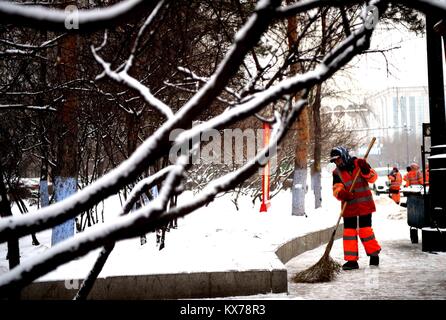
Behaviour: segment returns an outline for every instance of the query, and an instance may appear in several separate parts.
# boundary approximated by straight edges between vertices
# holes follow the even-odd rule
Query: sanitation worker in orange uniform
[[[404,175],[403,180],[405,181],[404,186],[407,187],[409,186],[409,174],[411,170],[411,168],[412,167],[408,166],[406,168],[407,173]]]
[[[407,177],[407,181],[406,186],[417,185],[422,185],[423,183],[423,177],[418,164],[414,163],[413,162],[410,166],[411,170],[408,172]]]
[[[393,167],[392,171],[389,173],[388,178],[390,182],[389,190],[389,194],[392,199],[395,203],[399,204],[400,200],[400,192],[402,181],[402,177],[397,167]]]
[[[376,239],[372,227],[372,213],[376,211],[375,205],[369,184],[375,182],[378,176],[365,159],[350,156],[348,150],[343,147],[334,147],[330,153],[330,162],[336,163],[336,168],[333,172],[333,195],[344,204],[347,203],[343,216],[344,226],[343,238],[344,258],[347,262],[342,266],[343,270],[351,270],[359,268],[358,235],[367,254],[370,257],[369,264],[373,266],[379,266],[379,255],[381,248]],[[352,192],[349,191],[355,176],[358,171],[360,171],[358,178],[355,183]]]

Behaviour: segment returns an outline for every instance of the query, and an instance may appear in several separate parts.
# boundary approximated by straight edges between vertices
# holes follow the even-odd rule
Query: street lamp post
[[[406,136],[406,163],[409,164],[409,146],[408,131],[409,131],[407,125],[408,124],[404,124],[404,129]]]

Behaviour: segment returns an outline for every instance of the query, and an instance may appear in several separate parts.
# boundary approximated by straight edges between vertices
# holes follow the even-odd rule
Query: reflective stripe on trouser
[[[376,239],[373,231],[372,227],[362,227],[364,228],[359,228],[359,236],[361,240],[366,252],[368,256],[374,256],[378,255],[381,250],[381,248]]]
[[[348,228],[344,228],[343,236],[344,258],[345,260],[350,261],[357,261],[359,257],[358,254],[358,246],[357,231],[356,229]]]

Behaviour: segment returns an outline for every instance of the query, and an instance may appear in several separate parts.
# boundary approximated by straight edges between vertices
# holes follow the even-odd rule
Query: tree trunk
[[[25,204],[22,199],[17,196],[17,194],[15,194],[12,196],[21,214],[27,214],[28,212],[28,210]],[[38,246],[40,244],[37,238],[35,233],[33,233],[31,234],[32,240],[32,245]]]
[[[42,145],[41,149],[42,159],[40,174],[39,189],[39,199],[40,207],[45,207],[49,205],[48,175],[48,164],[49,148],[47,140],[45,136],[45,126],[47,125],[44,115],[39,115],[39,132],[40,138]],[[39,84],[41,87],[41,91],[45,90],[45,86],[47,85],[47,67],[46,63],[41,63],[39,70]],[[40,34],[40,42],[43,43],[47,40],[47,32],[41,29]],[[32,240],[33,245],[38,245],[40,244],[35,235],[36,234],[32,234],[33,242]],[[43,96],[39,95],[38,98],[38,102],[40,105],[44,105]],[[45,56],[45,51],[41,53]]]
[[[4,181],[3,168],[0,162],[0,218],[13,216],[12,214],[10,203],[8,199],[6,187]],[[8,240],[7,245],[8,249],[6,258],[9,262],[9,269],[12,269],[20,264],[20,258],[19,239],[15,238]],[[20,290],[10,290],[8,298],[12,300],[16,300],[20,299]]]
[[[63,105],[56,115],[57,121],[62,130],[59,134],[56,175],[53,182],[56,202],[63,200],[76,192],[77,188],[77,177],[78,173],[77,166],[77,148],[78,125],[76,117],[76,111],[79,104],[76,95],[68,89],[64,93],[65,100]],[[59,47],[58,62],[57,70],[59,78],[67,82],[77,78],[76,66],[77,54],[77,35],[70,34],[65,37]],[[65,222],[53,228],[52,239],[52,246],[74,235],[75,223],[75,219],[70,219]]]
[[[3,218],[12,216],[12,213],[10,203],[8,199],[6,187],[4,181],[3,168],[0,162],[0,216]],[[19,242],[17,238],[8,240],[8,249],[7,258],[9,261],[9,268],[11,269],[20,264]]]
[[[297,142],[295,152],[295,162],[293,178],[292,193],[292,215],[305,215],[305,197],[307,186],[307,163],[308,147],[310,138],[309,129],[309,122],[308,109],[305,107],[301,112],[299,117],[294,125],[294,129],[296,130]],[[296,52],[298,46],[297,39],[298,22],[296,17],[294,16],[289,18],[287,22],[288,42],[289,49]],[[298,74],[302,71],[299,63],[295,63],[290,66],[290,76]],[[296,2],[293,0],[287,0],[287,5]],[[295,96],[294,99],[298,100],[300,96]]]
[[[322,204],[322,195],[321,191],[322,187],[321,182],[321,139],[320,141],[321,133],[321,118],[320,114],[321,100],[321,86],[319,83],[316,87],[314,102],[312,110],[314,131],[314,159],[311,171],[311,176],[312,188],[314,193],[315,201],[315,208],[320,208]]]
[[[139,123],[138,116],[135,114],[131,113],[127,113],[126,115],[127,145],[127,156],[130,157],[136,149],[137,147],[138,139]]]
[[[295,153],[295,163],[293,179],[292,194],[292,214],[300,216],[305,215],[305,196],[307,188],[307,161],[309,137],[309,125],[308,108],[303,109],[296,123],[297,137],[297,143]]]
[[[313,122],[314,146],[313,163],[311,171],[311,175],[312,187],[314,193],[315,201],[315,208],[320,208],[322,205],[322,198],[321,167],[321,160],[322,146],[321,135],[322,137],[321,118],[320,112],[321,106],[322,84],[318,84],[316,88],[313,106],[312,111]],[[326,11],[323,10],[321,13],[321,33],[322,33],[320,50],[322,56],[325,55],[326,49],[326,44],[328,40],[326,37]]]

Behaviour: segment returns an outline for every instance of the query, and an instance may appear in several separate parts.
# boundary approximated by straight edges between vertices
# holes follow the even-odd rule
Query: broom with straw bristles
[[[332,259],[329,254],[332,248],[336,232],[340,222],[341,217],[342,217],[347,204],[347,202],[344,202],[341,212],[338,218],[337,222],[330,239],[326,247],[324,254],[318,262],[311,267],[307,269],[296,274],[293,278],[293,282],[300,283],[309,283],[328,282],[334,279],[335,275],[340,271],[340,264]],[[369,153],[376,139],[377,138],[373,137],[369,145],[365,155],[363,159],[367,159]],[[360,170],[358,170],[350,187],[349,191],[352,192],[356,181],[359,175]]]

